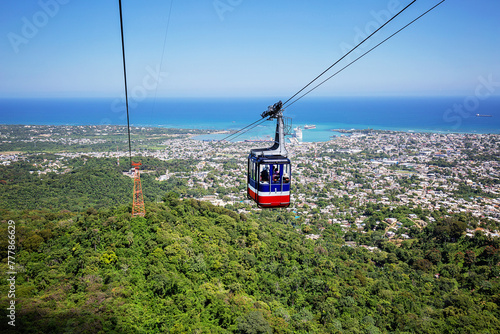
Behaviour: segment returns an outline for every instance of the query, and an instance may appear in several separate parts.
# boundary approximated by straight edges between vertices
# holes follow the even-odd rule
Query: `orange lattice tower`
[[[135,170],[134,177],[133,203],[132,212],[132,216],[140,216],[145,217],[145,207],[144,203],[141,183],[140,176],[139,166],[142,166],[141,162],[136,163],[132,162],[132,166],[133,166]]]

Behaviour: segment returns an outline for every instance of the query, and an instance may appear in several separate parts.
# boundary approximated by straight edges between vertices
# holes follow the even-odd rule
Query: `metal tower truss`
[[[140,177],[140,172],[139,167],[142,165],[141,162],[132,162],[132,166],[134,167],[134,184],[133,197],[132,216],[140,216],[145,217],[145,206],[143,198],[142,187]]]

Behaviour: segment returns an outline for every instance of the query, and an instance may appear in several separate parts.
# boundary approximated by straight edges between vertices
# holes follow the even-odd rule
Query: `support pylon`
[[[145,207],[144,203],[141,183],[140,176],[139,166],[142,166],[141,162],[136,163],[132,162],[132,166],[133,166],[135,170],[134,175],[134,182],[133,199],[132,216],[140,216],[145,217]]]

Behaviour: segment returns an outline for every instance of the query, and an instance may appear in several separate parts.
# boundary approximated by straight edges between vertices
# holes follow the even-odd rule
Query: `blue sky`
[[[227,97],[270,96],[285,100],[344,54],[346,50],[388,18],[388,14],[401,9],[411,1],[387,0],[334,1],[330,0],[297,1],[215,0],[122,0],[129,85],[130,94],[149,97]],[[0,4],[0,97],[117,97],[123,95],[123,80],[118,1],[43,0],[39,1],[3,0]],[[500,0],[447,0],[439,7],[314,92],[318,96],[386,95],[471,95],[481,82],[480,78],[490,80],[495,95],[500,95]],[[412,7],[381,31],[380,35],[360,51],[366,50],[434,5],[439,0],[417,0]]]

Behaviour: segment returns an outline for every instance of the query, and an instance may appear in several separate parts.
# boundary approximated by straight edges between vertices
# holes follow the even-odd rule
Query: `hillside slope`
[[[249,217],[196,200],[179,200],[175,194],[169,192],[162,203],[148,204],[146,218],[130,218],[129,207],[89,209],[85,212],[1,211],[1,235],[7,235],[8,219],[16,222],[16,331],[27,333],[292,333],[489,333],[500,332],[498,242],[485,238],[439,241],[439,231],[426,228],[418,242],[397,246],[384,240],[378,246],[383,250],[371,252],[362,247],[347,247],[331,225],[324,230],[322,239],[315,241],[308,240],[291,226],[281,223],[278,211],[264,211]],[[13,329],[7,324],[8,282],[2,279],[0,295],[2,332]],[[0,247],[2,273],[7,271],[7,239],[2,237]]]

